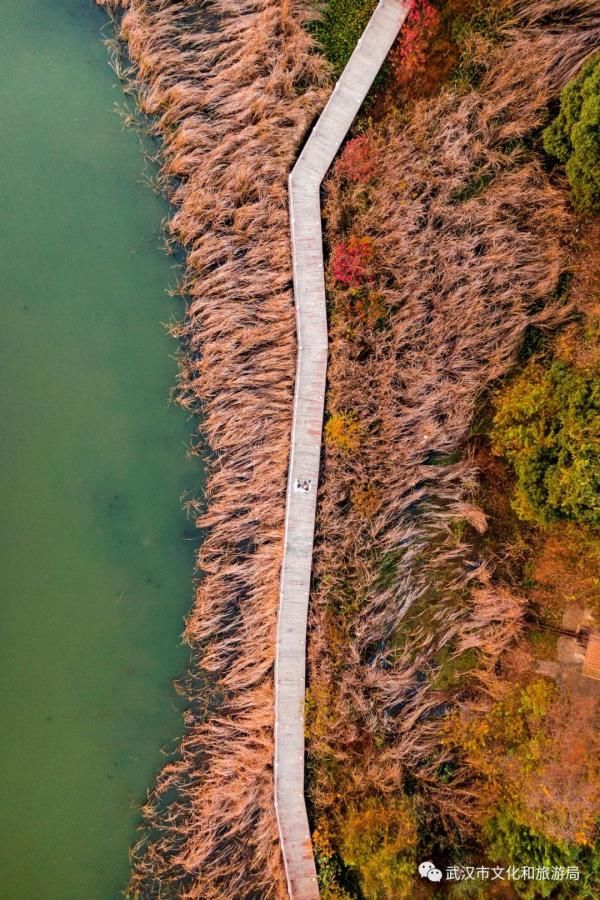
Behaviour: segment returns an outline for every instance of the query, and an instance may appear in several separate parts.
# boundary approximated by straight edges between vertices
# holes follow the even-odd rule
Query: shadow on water
[[[3,431],[0,489],[2,603],[0,633],[2,709],[0,785],[0,897],[7,900],[111,900],[120,896],[128,875],[128,852],[152,776],[164,761],[160,747],[175,748],[183,724],[171,680],[185,669],[186,655],[179,637],[190,600],[194,552],[197,546],[179,499],[184,492],[201,488],[200,464],[185,457],[193,425],[167,401],[175,377],[174,346],[162,327],[176,309],[164,292],[175,280],[172,261],[161,252],[160,226],[168,209],[142,182],[143,160],[138,135],[123,130],[112,106],[122,98],[99,37],[105,18],[91,0],[0,0],[1,209],[0,400]]]

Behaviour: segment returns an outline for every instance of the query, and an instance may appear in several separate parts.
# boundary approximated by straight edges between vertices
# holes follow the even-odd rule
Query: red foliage
[[[408,80],[417,73],[424,69],[426,61],[426,52],[431,40],[438,30],[440,25],[440,16],[429,0],[412,0],[410,11],[402,29],[397,46],[392,58],[392,67],[397,78],[403,82]]]
[[[343,177],[352,182],[363,183],[368,181],[374,173],[375,165],[372,156],[372,149],[369,140],[366,136],[358,136],[347,143],[337,164],[337,170]]]
[[[342,242],[333,247],[332,258],[332,273],[336,281],[354,288],[369,278],[369,264],[373,255],[373,239],[369,237],[359,237],[353,236],[346,242]]]

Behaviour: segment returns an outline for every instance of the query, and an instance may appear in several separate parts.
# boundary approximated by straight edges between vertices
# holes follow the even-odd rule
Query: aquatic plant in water
[[[203,900],[274,895],[284,890],[273,801],[273,666],[295,355],[286,181],[300,141],[325,98],[329,71],[304,26],[315,11],[309,0],[180,0],[127,0],[109,5],[127,7],[117,29],[131,64],[118,67],[160,141],[163,164],[158,182],[175,208],[166,235],[187,250],[185,277],[180,292],[188,299],[185,321],[173,329],[183,344],[177,393],[181,404],[192,413],[201,412],[203,439],[211,450],[205,509],[197,509],[197,522],[205,534],[198,560],[199,579],[195,604],[187,620],[185,636],[194,658],[188,683],[190,709],[179,757],[165,766],[144,810],[145,837],[134,852],[131,893],[143,897],[175,895]]]

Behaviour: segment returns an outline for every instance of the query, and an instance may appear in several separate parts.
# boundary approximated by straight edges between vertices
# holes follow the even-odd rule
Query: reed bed
[[[198,560],[200,581],[184,635],[192,650],[189,723],[178,758],[164,767],[144,809],[144,838],[134,852],[131,896],[198,898],[202,900],[284,896],[284,884],[273,804],[273,668],[295,354],[286,181],[302,138],[325,98],[329,74],[304,26],[314,12],[308,0],[127,0],[110,2],[114,13],[125,7],[116,32],[129,62],[115,64],[161,143],[160,185],[175,209],[166,231],[169,240],[186,248],[186,270],[180,292],[188,299],[185,321],[174,329],[183,346],[177,395],[184,408],[202,415],[202,439],[211,451],[205,506],[196,516],[205,535]]]
[[[510,368],[527,324],[550,326],[564,311],[549,301],[565,263],[571,218],[561,186],[553,184],[529,145],[551,99],[600,38],[599,0],[520,2],[506,53],[474,40],[473,53],[483,79],[472,91],[447,90],[369,135],[376,172],[372,184],[350,186],[338,170],[328,184],[329,242],[345,239],[350,231],[373,238],[377,291],[387,316],[376,324],[349,322],[343,296],[332,305],[329,409],[356,415],[357,450],[344,453],[330,445],[325,454],[310,647],[311,755],[332,764],[314,767],[311,792],[319,812],[337,815],[341,805],[370,791],[396,792],[409,773],[432,808],[451,826],[470,827],[473,787],[460,769],[444,784],[437,775],[448,754],[440,739],[440,715],[459,697],[434,689],[441,653],[478,654],[468,702],[481,703],[500,688],[494,671],[499,654],[519,629],[521,605],[469,549],[462,524],[483,530],[486,519],[473,502],[478,477],[471,461],[453,456],[462,447],[482,392]],[[329,74],[304,27],[315,10],[310,0],[97,0],[119,14],[118,37],[129,62],[115,64],[162,144],[159,185],[175,207],[166,236],[187,251],[182,292],[188,299],[185,321],[173,329],[183,346],[177,395],[186,410],[202,413],[202,440],[212,453],[204,507],[196,512],[205,536],[198,560],[199,584],[185,634],[192,651],[188,724],[179,756],[164,767],[144,809],[144,837],[134,852],[131,896],[212,900],[286,896],[272,799],[273,709],[272,673],[295,359],[286,181],[301,140],[328,92]]]
[[[485,514],[476,506],[477,472],[464,448],[482,396],[513,366],[527,326],[550,328],[568,313],[557,286],[568,262],[572,216],[563,184],[548,172],[535,147],[550,103],[600,40],[599,0],[529,0],[518,3],[500,46],[483,36],[473,37],[469,49],[474,84],[449,87],[365,132],[335,169],[327,184],[330,320],[329,414],[338,429],[329,426],[318,514],[314,596],[310,614],[309,673],[309,740],[312,804],[319,832],[331,832],[331,824],[371,793],[385,797],[409,783],[423,822],[450,832],[471,830],[477,819],[477,787],[444,742],[443,718],[457,702],[482,707],[502,690],[497,661],[521,629],[522,601],[494,578],[494,572],[474,551],[468,536],[486,530]],[[351,168],[359,146],[363,157],[354,177]],[[454,665],[461,675],[453,682],[444,675]]]

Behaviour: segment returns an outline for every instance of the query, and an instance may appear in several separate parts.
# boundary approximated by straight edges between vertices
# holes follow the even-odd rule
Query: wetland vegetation
[[[597,226],[591,216],[600,146],[591,136],[598,96],[595,52],[600,36],[600,3],[461,3],[418,4],[326,185],[330,351],[328,405],[309,647],[308,727],[309,795],[323,898],[411,898],[432,893],[416,874],[417,860],[435,858],[440,867],[495,864],[581,865],[581,880],[570,887],[514,881],[509,896],[593,896],[598,889],[597,823],[600,816],[600,759],[597,741],[598,691],[577,669],[556,663],[557,638],[539,626],[561,627],[567,607],[597,608],[600,447]],[[334,25],[321,45],[334,64],[341,47]],[[435,888],[456,897],[468,886],[458,882]],[[470,884],[470,896],[488,896],[489,884]],[[337,24],[343,31],[352,20],[346,13]]]
[[[598,613],[598,226],[596,213],[599,0],[414,0],[405,26],[324,187],[331,361],[310,625],[307,704],[308,801],[323,900],[398,900],[432,894],[415,870],[418,860],[431,857],[441,866],[500,863],[580,865],[579,897],[599,893],[597,697],[575,669],[556,668],[556,640],[540,624],[560,625],[570,604]],[[202,536],[195,599],[184,630],[192,661],[183,688],[188,708],[179,752],[166,760],[143,809],[142,837],[134,850],[129,896],[202,900],[284,897],[285,887],[273,802],[273,665],[295,354],[286,179],[301,144],[375,5],[369,0],[174,0],[97,0],[115,19],[108,52],[130,102],[124,118],[148,128],[161,162],[154,184],[172,205],[165,231],[167,250],[186,256],[178,292],[185,300],[185,315],[170,329],[181,345],[175,395],[186,411],[203,419],[193,450],[208,462],[206,494],[189,507]],[[538,889],[514,882],[512,896],[572,896],[549,883]],[[125,495],[111,483],[110,538],[129,532],[112,509]],[[164,443],[141,428],[131,459]],[[86,144],[68,162],[85,173],[95,155]],[[159,353],[135,345],[154,374]],[[79,503],[87,481],[81,476],[72,502]],[[438,888],[458,896],[464,884]],[[103,396],[95,377],[86,391]],[[161,616],[173,614],[161,594]]]

